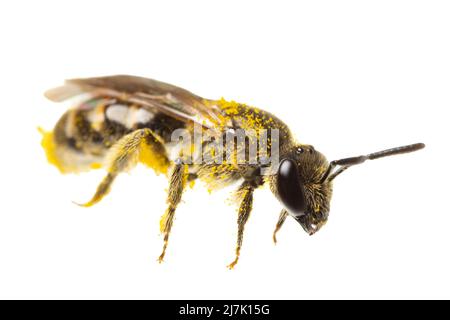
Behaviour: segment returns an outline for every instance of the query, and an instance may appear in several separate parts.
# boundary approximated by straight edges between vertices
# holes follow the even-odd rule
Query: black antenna
[[[385,157],[408,153],[417,151],[424,148],[426,144],[420,143],[415,144],[393,148],[365,155],[337,160],[331,162],[326,172],[321,180],[321,184],[327,180],[332,181],[339,175],[350,167],[356,165],[362,164],[367,160],[373,160]],[[334,168],[338,166],[342,166],[338,170],[333,173]]]

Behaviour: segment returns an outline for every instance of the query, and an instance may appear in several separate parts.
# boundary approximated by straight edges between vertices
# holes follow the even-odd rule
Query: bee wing
[[[134,104],[138,104],[152,111],[157,111],[184,122],[197,123],[210,129],[216,128],[220,124],[227,126],[227,124],[223,124],[222,110],[211,100],[204,99],[184,89],[169,84],[154,80],[140,77],[121,75],[104,77],[66,80],[65,85],[50,90],[45,93],[45,96],[52,101],[59,102],[84,94],[89,94],[93,96],[103,96],[117,98]]]

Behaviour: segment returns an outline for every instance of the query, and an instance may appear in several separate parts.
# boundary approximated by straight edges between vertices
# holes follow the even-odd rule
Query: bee
[[[52,131],[48,132],[41,130],[43,137],[42,142],[48,161],[64,173],[80,172],[98,168],[105,168],[107,173],[98,186],[92,198],[80,206],[89,207],[98,203],[110,190],[115,179],[120,173],[130,170],[138,163],[142,163],[154,170],[157,174],[165,174],[169,181],[166,211],[161,218],[160,227],[164,242],[159,262],[164,260],[177,207],[182,199],[183,192],[197,180],[203,181],[210,191],[234,184],[239,184],[234,198],[238,205],[236,256],[228,268],[233,269],[239,261],[243,241],[244,229],[252,211],[254,191],[267,184],[283,206],[273,233],[273,239],[276,244],[276,236],[288,217],[293,217],[309,235],[313,235],[323,227],[328,219],[334,179],[350,167],[361,164],[366,161],[416,151],[426,146],[420,143],[394,148],[361,156],[347,158],[328,162],[325,156],[310,145],[297,142],[286,124],[269,112],[234,101],[204,99],[184,89],[158,81],[134,76],[118,75],[104,77],[67,80],[63,86],[47,91],[45,95],[52,101],[59,102],[72,98],[79,98],[77,104],[62,116]],[[238,133],[244,131],[245,135],[242,140]],[[236,143],[230,148],[224,146],[232,142]],[[201,151],[193,152],[197,145]]]

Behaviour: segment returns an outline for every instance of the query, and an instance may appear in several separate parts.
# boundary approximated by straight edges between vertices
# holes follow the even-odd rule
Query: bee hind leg
[[[93,197],[86,203],[79,205],[85,207],[90,207],[97,203],[108,194],[115,179],[119,173],[129,170],[133,167],[140,161],[154,169],[158,173],[166,173],[170,162],[168,158],[163,144],[158,137],[148,128],[137,130],[121,138],[116,144],[111,147],[108,157],[109,161],[108,169],[108,173],[99,185]]]
[[[168,203],[168,207],[164,215],[162,216],[160,224],[160,230],[164,237],[164,243],[162,252],[158,259],[161,264],[164,260],[164,259],[168,245],[169,238],[172,227],[176,209],[181,200],[183,192],[185,189],[188,182],[195,180],[196,176],[188,174],[187,165],[183,163],[181,159],[175,160],[175,165],[171,174],[170,178],[167,202]]]

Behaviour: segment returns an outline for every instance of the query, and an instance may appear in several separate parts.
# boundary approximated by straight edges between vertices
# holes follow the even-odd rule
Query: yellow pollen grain
[[[90,167],[92,169],[98,169],[102,168],[102,164],[97,162],[95,162],[91,164]]]

